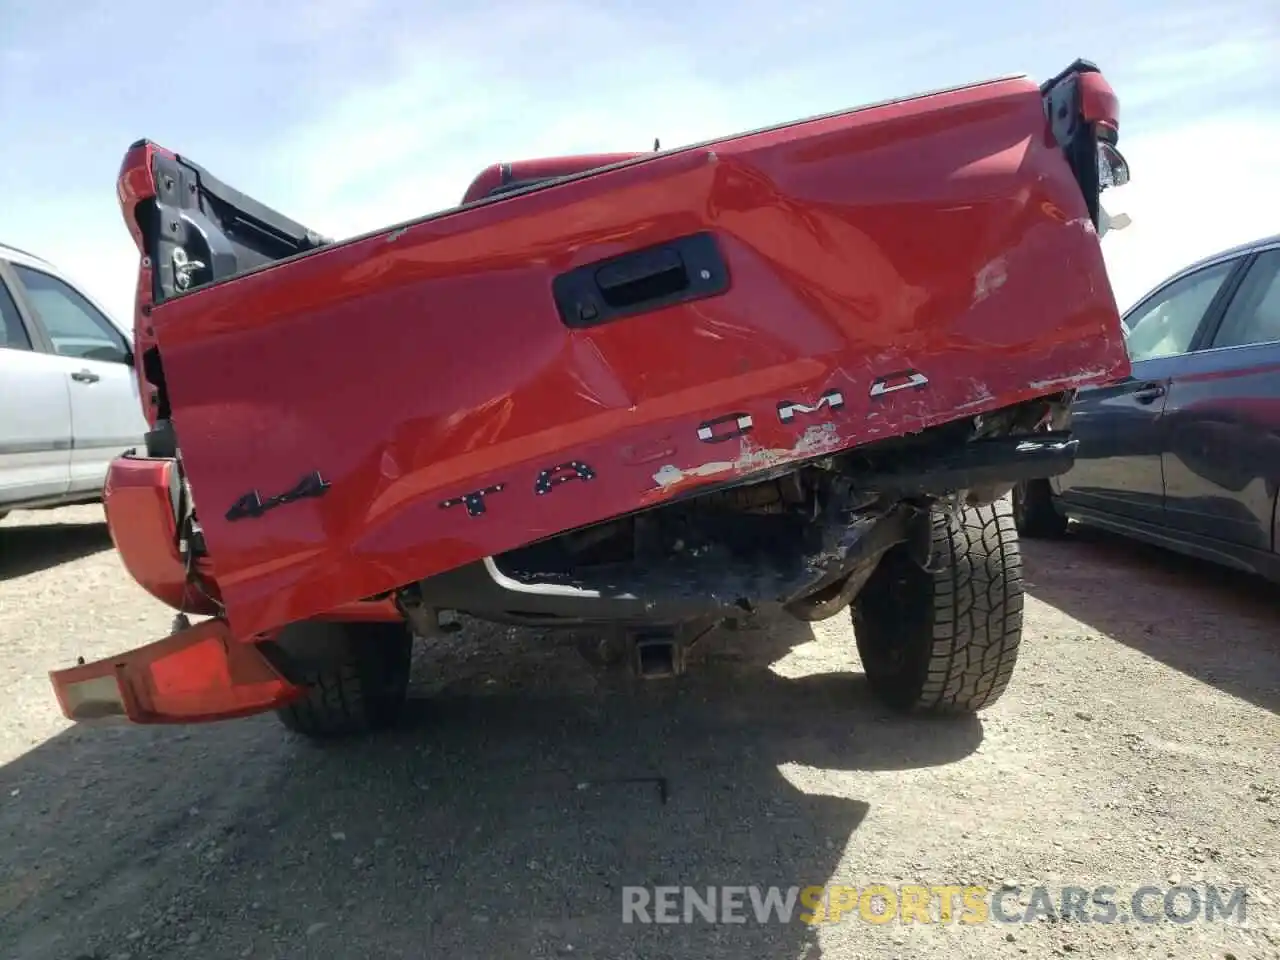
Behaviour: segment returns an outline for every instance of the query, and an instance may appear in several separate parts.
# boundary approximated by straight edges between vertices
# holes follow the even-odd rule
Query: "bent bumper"
[[[210,558],[199,556],[189,568],[182,550],[177,517],[180,483],[175,459],[123,455],[111,462],[104,489],[104,509],[113,543],[128,573],[151,595],[172,608],[191,615],[212,616],[220,612],[221,593]],[[325,612],[318,619],[391,621],[403,619],[392,601],[386,600],[349,602]]]
[[[125,455],[112,460],[104,488],[103,502],[111,537],[123,563],[130,575],[151,595],[172,608],[196,615],[213,615],[220,597],[216,583],[197,567],[192,573],[199,578],[199,590],[192,586],[186,563],[181,551],[176,513],[180,490],[176,460]]]
[[[773,608],[785,608],[868,569],[887,549],[918,534],[918,510],[902,505],[878,512],[861,513],[848,520],[841,510],[820,522],[821,535],[802,545],[773,539],[774,547],[763,555],[742,559],[729,555],[682,556],[567,570],[555,573],[521,570],[511,554],[488,557],[417,582],[411,600],[423,609],[453,610],[483,619],[530,627],[693,621],[706,618],[730,619]],[[855,475],[857,490],[876,490],[892,502],[942,496],[959,491],[980,492],[989,497],[1001,496],[1020,481],[1058,475],[1072,468],[1078,443],[1066,430],[980,439],[908,460],[896,455]]]
[[[286,680],[272,665],[256,644],[236,641],[224,620],[210,619],[128,653],[49,673],[63,715],[73,722],[119,718],[142,724],[208,722],[245,716],[285,706],[303,694],[303,689]]]
[[[118,717],[145,724],[204,722],[245,716],[278,708],[291,702],[303,692],[278,673],[254,639],[235,637],[226,621],[218,617],[221,594],[208,556],[197,557],[188,568],[177,521],[180,484],[176,460],[125,455],[112,461],[104,489],[104,507],[112,541],[127,571],[149,594],[177,611],[210,619],[165,638],[102,660],[51,672],[49,677],[63,715],[74,722]],[[346,621],[387,621],[404,619],[391,600],[347,603],[325,612],[319,619]]]

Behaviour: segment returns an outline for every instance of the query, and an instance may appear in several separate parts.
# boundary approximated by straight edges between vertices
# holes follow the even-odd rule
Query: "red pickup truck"
[[[104,504],[118,554],[138,583],[178,611],[172,635],[118,656],[50,675],[64,714],[75,721],[119,715],[140,723],[204,721],[275,710],[290,728],[318,737],[371,730],[394,722],[407,692],[411,644],[457,629],[460,615],[543,628],[570,627],[617,638],[642,676],[680,674],[687,645],[715,626],[770,612],[818,621],[851,609],[857,647],[872,688],[892,709],[966,714],[994,702],[1008,685],[1018,651],[1023,603],[1017,537],[1005,496],[1017,481],[1060,474],[1074,462],[1068,410],[1076,388],[1128,373],[1120,321],[1099,245],[1100,191],[1129,177],[1117,145],[1118,101],[1097,67],[1081,60],[1048,82],[1000,78],[670,150],[496,164],[474,180],[458,207],[335,243],[223,184],[190,160],[143,140],[127,151],[118,182],[119,204],[139,250],[134,361],[150,429],[145,449],[124,454],[111,467]]]

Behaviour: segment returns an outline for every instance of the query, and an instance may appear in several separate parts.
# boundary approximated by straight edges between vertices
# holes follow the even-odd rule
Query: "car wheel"
[[[307,693],[303,698],[275,712],[287,729],[314,739],[327,739],[371,733],[395,725],[401,717],[406,699],[411,665],[412,635],[404,623],[307,621],[286,626],[274,641]]]
[[[1057,539],[1067,531],[1068,520],[1058,509],[1054,501],[1051,486],[1046,478],[1027,481],[1022,481],[1015,485],[1011,496],[1014,520],[1019,534],[1032,539]]]
[[[873,694],[897,711],[952,715],[973,713],[995,703],[1006,689],[1015,667],[1022,633],[1024,601],[1019,544],[1008,500],[967,508],[955,514],[933,514],[931,569],[923,569],[904,545],[895,546],[887,552],[853,604],[855,642]]]

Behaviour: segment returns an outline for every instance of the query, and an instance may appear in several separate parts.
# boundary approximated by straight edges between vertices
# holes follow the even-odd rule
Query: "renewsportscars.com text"
[[[808,924],[848,922],[887,923],[1027,924],[1043,918],[1076,923],[1141,923],[1246,922],[1247,890],[1242,887],[1223,888],[1211,885],[1143,886],[1124,891],[1112,886],[1028,886],[876,884],[865,886],[721,886],[717,887],[627,886],[622,889],[623,923],[658,924],[725,923],[787,924],[796,920]]]

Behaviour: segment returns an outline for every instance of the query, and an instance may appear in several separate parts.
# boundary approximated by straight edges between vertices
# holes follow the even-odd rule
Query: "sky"
[[[143,136],[189,157],[216,176],[323,234],[344,238],[453,206],[476,173],[492,162],[540,156],[651,149],[656,136],[665,148],[955,84],[1021,73],[1042,81],[1081,56],[1099,64],[1121,98],[1121,149],[1131,165],[1132,183],[1103,197],[1110,213],[1128,213],[1133,223],[1101,241],[1118,303],[1124,309],[1168,273],[1203,255],[1280,231],[1280,8],[1273,0],[1078,0],[1074,3],[914,0],[868,5],[832,0],[691,0],[646,4],[621,0],[273,0],[228,0],[175,7],[129,0],[0,0],[0,240],[52,260],[127,324],[138,257],[119,214],[113,186],[125,149]]]

